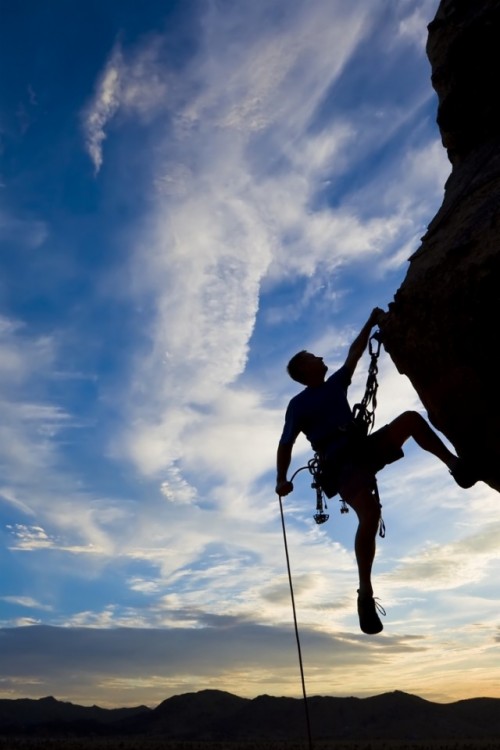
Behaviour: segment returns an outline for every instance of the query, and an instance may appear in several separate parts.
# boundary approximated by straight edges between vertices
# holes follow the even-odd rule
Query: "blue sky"
[[[270,0],[70,3],[2,2],[0,116],[0,385],[0,562],[4,572],[0,593],[0,697],[54,697],[83,704],[154,706],[170,695],[214,687],[244,696],[301,694],[278,502],[274,492],[274,460],[286,403],[298,390],[284,370],[288,357],[303,347],[322,355],[334,370],[374,305],[386,308],[405,275],[408,259],[440,204],[450,167],[435,124],[436,106],[425,49],[426,29],[439,4],[429,0]],[[379,482],[388,536],[378,542],[374,589],[387,611],[382,636],[368,637],[359,632],[355,607],[357,578],[353,554],[354,514],[340,515],[336,498],[330,502],[330,521],[319,528],[312,519],[315,499],[304,471],[284,504],[308,694],[368,696],[397,688],[442,702],[479,695],[500,696],[500,674],[494,661],[499,637],[496,592],[500,522],[497,495],[484,484],[462,491],[439,462],[407,443],[405,460],[386,469]],[[382,352],[377,426],[408,408],[423,409],[409,382]],[[352,403],[362,395],[368,363],[364,357],[352,385]],[[299,468],[312,455],[305,441],[298,440],[292,469]]]

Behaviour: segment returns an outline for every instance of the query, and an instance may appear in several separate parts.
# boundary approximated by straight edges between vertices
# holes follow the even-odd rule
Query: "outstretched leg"
[[[439,458],[449,469],[453,477],[459,486],[465,489],[472,487],[479,479],[477,467],[462,458],[458,457],[448,449],[438,435],[418,412],[412,411],[406,411],[387,426],[388,437],[395,446],[400,448],[409,437],[413,437],[419,446]]]
[[[450,470],[454,469],[458,460],[457,456],[451,452],[437,434],[423,417],[417,411],[406,411],[400,415],[387,425],[388,437],[397,447],[401,447],[409,437],[413,438],[421,448],[431,453],[441,460]]]

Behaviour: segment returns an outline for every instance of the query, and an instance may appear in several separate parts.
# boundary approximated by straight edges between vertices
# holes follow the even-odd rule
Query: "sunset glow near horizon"
[[[437,100],[425,51],[427,28],[439,5],[436,0],[265,0],[106,1],[101,3],[21,2],[1,5],[0,185],[1,281],[0,289],[1,479],[0,698],[45,697],[106,707],[157,704],[172,695],[212,688],[251,698],[261,694],[301,697],[301,687],[278,502],[274,490],[276,449],[288,400],[300,389],[284,372],[289,356],[304,348],[323,356],[333,372],[374,306],[387,308],[406,273],[409,259],[440,205],[450,166],[436,123]],[[500,507],[498,494],[482,483],[465,492],[438,461],[408,442],[404,458],[378,477],[387,537],[378,540],[373,586],[387,614],[381,636],[362,635],[356,613],[357,576],[353,553],[354,513],[340,515],[338,499],[329,500],[330,521],[319,527],[313,521],[315,498],[307,472],[300,473],[284,508],[308,695],[364,696],[400,690],[442,703],[477,696],[500,697],[498,582],[500,574]],[[425,412],[413,387],[381,350],[376,427],[408,408]],[[351,404],[361,398],[369,365],[365,354],[350,390]],[[312,457],[306,441],[298,439],[292,472]]]

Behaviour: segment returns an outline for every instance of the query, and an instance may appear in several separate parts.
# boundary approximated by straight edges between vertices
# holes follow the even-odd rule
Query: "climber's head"
[[[306,386],[315,386],[324,382],[324,378],[328,368],[325,364],[322,358],[303,350],[293,356],[288,363],[287,368],[288,373],[292,379]]]

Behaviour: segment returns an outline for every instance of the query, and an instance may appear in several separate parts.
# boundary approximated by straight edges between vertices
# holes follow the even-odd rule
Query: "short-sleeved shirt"
[[[333,439],[338,429],[344,427],[352,421],[352,411],[347,399],[347,391],[352,379],[347,368],[343,366],[335,372],[321,385],[313,387],[309,386],[291,399],[286,411],[284,428],[280,440],[280,444],[292,446],[301,431],[311,443],[313,450],[318,451],[328,442]]]

